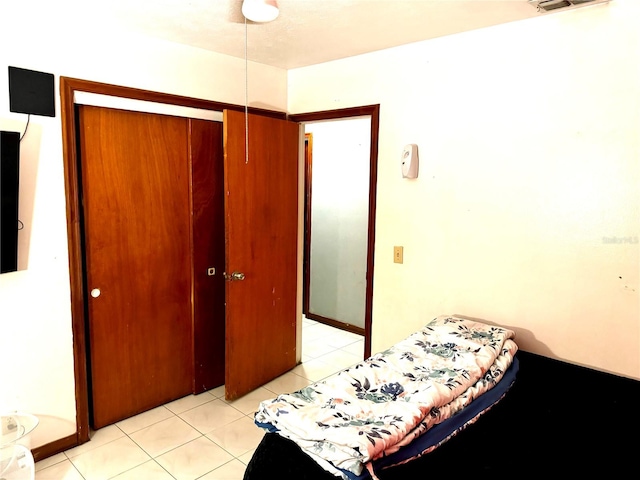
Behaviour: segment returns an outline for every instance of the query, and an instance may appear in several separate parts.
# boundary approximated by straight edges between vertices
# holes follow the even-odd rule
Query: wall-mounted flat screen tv
[[[0,131],[0,273],[11,272],[17,270],[18,248],[18,224],[19,172],[19,154],[20,134],[16,132]]]

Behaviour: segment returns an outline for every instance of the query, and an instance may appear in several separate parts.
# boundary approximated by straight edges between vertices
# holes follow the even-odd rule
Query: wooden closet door
[[[226,328],[225,397],[230,400],[240,397],[296,366],[296,314],[298,259],[298,161],[299,125],[293,122],[256,115],[248,115],[249,148],[248,159],[245,154],[245,115],[241,112],[224,110],[224,124],[226,275],[236,272],[245,276],[241,279],[228,281],[226,291]]]
[[[80,106],[79,118],[87,299],[89,332],[90,371],[92,427],[99,428],[191,393],[193,364],[191,292],[189,170],[188,153],[188,119],[96,107]]]
[[[193,275],[194,371],[193,393],[197,394],[223,384],[225,373],[225,293],[224,270],[225,265],[224,184],[223,133],[222,122],[189,119],[192,198]]]

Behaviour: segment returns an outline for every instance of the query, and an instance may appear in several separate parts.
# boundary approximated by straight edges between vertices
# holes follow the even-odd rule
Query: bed
[[[302,480],[423,478],[441,476],[460,478],[467,476],[512,476],[526,472],[531,475],[590,474],[601,472],[611,476],[633,467],[638,441],[626,440],[630,432],[637,432],[639,416],[636,405],[640,392],[640,382],[518,350],[511,330],[458,317],[441,316],[390,349],[299,391],[262,402],[255,416],[256,425],[267,431],[246,468],[244,480],[259,480],[275,477]],[[397,404],[415,404],[404,397],[421,394],[419,420],[406,421],[414,415],[397,414]],[[437,406],[431,396],[422,391],[417,394],[412,376],[419,377],[428,385],[424,390],[439,390]],[[359,420],[354,410],[367,411],[368,422],[341,427]],[[382,419],[371,420],[370,404],[375,408]],[[398,367],[398,358],[409,361],[410,367]],[[383,420],[386,415],[401,422]],[[409,380],[396,380],[405,374]]]
[[[514,332],[504,328],[454,316],[443,316],[434,319],[421,329],[386,350],[303,389],[262,402],[255,416],[255,423],[268,432],[277,434],[293,442],[323,469],[335,477],[351,480],[376,478],[377,471],[412,460],[428,453],[474,422],[504,396],[515,380],[518,371],[517,348]]]

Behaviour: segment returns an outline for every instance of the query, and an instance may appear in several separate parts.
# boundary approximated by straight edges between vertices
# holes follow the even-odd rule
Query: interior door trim
[[[208,110],[221,111],[225,109],[244,111],[245,106],[169,94],[66,77],[60,77],[60,88],[63,158],[66,204],[70,283],[73,347],[76,411],[76,429],[75,442],[72,443],[70,437],[65,438],[63,443],[59,441],[44,445],[33,451],[36,461],[89,441],[89,408],[87,350],[87,341],[85,331],[85,302],[83,287],[84,279],[80,215],[79,174],[74,100],[76,92],[84,92]],[[286,119],[287,113],[249,107],[248,112],[277,118]]]
[[[365,302],[365,336],[364,357],[367,358],[371,355],[372,311],[374,262],[375,232],[376,197],[378,152],[379,118],[380,104],[347,108],[289,115],[288,119],[299,123],[312,122],[324,120],[334,120],[362,116],[370,116],[371,120],[370,155],[369,197],[367,256]],[[308,183],[310,171],[305,168],[305,191]],[[309,249],[308,239],[305,235],[305,251]]]
[[[309,310],[309,299],[310,271],[309,267],[310,263],[310,251],[311,219],[312,186],[311,182],[313,167],[313,134],[305,132],[304,136],[305,140],[304,155],[304,202],[303,253],[303,314],[306,315]]]

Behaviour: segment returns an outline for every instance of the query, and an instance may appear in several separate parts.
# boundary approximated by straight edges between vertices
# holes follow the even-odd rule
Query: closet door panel
[[[296,341],[298,270],[298,167],[299,125],[293,122],[256,115],[248,115],[247,120],[242,112],[224,111],[226,274],[226,354],[225,397],[230,400],[240,397],[296,366]],[[246,152],[245,120],[248,124],[248,156]]]
[[[90,374],[92,427],[99,428],[189,394],[192,389],[193,367],[193,337],[191,291],[191,256],[188,142],[188,119],[96,107],[83,106],[79,108],[80,166],[82,177],[83,215]]]
[[[210,121],[192,119],[190,123],[190,157],[191,161],[193,216],[193,243],[194,363],[195,367],[194,376],[193,393],[197,394],[224,384],[225,338],[225,296],[224,267],[225,258],[224,243],[224,171],[222,137],[223,130],[222,123]]]

